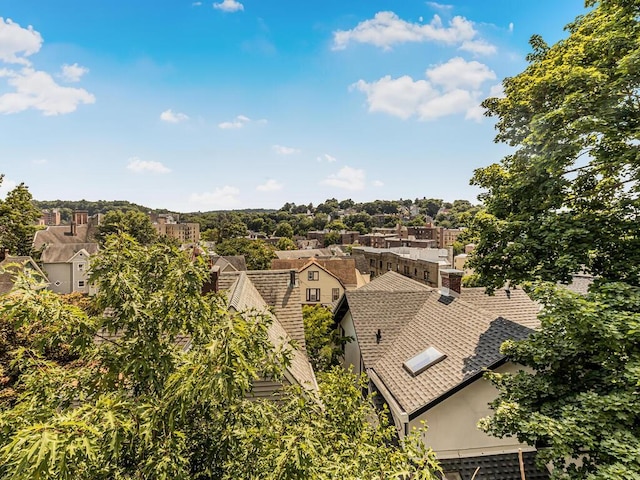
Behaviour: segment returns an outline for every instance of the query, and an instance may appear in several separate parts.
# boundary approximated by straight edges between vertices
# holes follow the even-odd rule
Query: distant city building
[[[42,210],[42,215],[39,221],[39,225],[53,226],[60,225],[61,221],[61,214],[59,209],[55,208],[53,209],[48,209]]]
[[[152,212],[148,215],[158,235],[165,236],[178,240],[181,244],[192,243],[198,243],[200,240],[200,225],[197,223],[179,223],[179,214],[170,213],[162,214]]]

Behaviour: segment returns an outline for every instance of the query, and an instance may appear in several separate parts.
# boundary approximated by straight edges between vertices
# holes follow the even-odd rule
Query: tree
[[[296,250],[297,246],[295,242],[289,238],[285,237],[281,237],[276,244],[276,249],[281,251],[286,250]]]
[[[610,280],[622,280],[635,285],[640,284],[639,176],[640,164],[637,160],[640,149],[640,81],[638,55],[640,36],[639,7],[636,1],[608,0],[589,0],[586,5],[594,8],[567,26],[569,36],[550,47],[538,35],[531,38],[533,51],[528,57],[529,65],[521,74],[503,80],[505,98],[490,98],[483,103],[489,115],[497,117],[497,140],[516,148],[500,162],[476,171],[471,182],[488,191],[480,196],[487,210],[476,219],[479,236],[473,268],[482,275],[488,285],[496,288],[508,281],[519,283],[531,277],[547,280],[568,282],[572,273],[583,270]]]
[[[158,237],[157,233],[148,215],[142,212],[135,210],[113,210],[105,214],[100,224],[97,228],[96,237],[100,244],[104,244],[109,235],[126,233],[136,239],[140,244],[149,244],[155,241]]]
[[[2,478],[17,480],[36,479],[84,480],[150,478],[165,480],[267,478],[297,479],[308,478],[375,478],[391,476],[432,479],[437,468],[433,454],[411,442],[395,448],[389,441],[392,430],[382,417],[379,424],[367,423],[373,413],[371,401],[362,398],[352,376],[338,368],[321,379],[321,397],[293,389],[284,392],[282,403],[245,398],[254,380],[266,377],[280,378],[291,352],[275,348],[268,337],[269,317],[256,312],[231,313],[219,294],[200,294],[209,270],[203,259],[162,244],[140,246],[131,236],[110,236],[92,267],[92,280],[98,287],[97,306],[109,315],[90,316],[46,289],[36,290],[25,280],[19,280],[19,288],[0,302],[0,317],[2,354],[9,357],[0,387],[0,445]],[[186,337],[191,342],[188,351],[175,342]],[[6,372],[13,381],[8,387]]]
[[[330,231],[324,235],[324,239],[323,242],[325,247],[331,245],[339,245],[341,242],[341,236],[339,232],[335,231]]]
[[[37,221],[40,216],[38,209],[34,206],[32,197],[26,186],[22,183],[9,191],[4,200],[0,200],[0,248],[8,249],[10,254],[27,256],[31,254],[33,239],[36,229],[36,225]],[[4,176],[0,175],[0,185]]]
[[[290,223],[283,221],[278,224],[275,230],[274,235],[278,237],[283,237],[291,239],[293,238],[294,232],[293,228]]]
[[[494,415],[481,423],[484,430],[496,436],[515,435],[521,441],[541,447],[537,456],[541,464],[553,462],[555,468],[553,478],[572,479],[619,479],[636,478],[640,473],[640,414],[637,397],[640,374],[640,288],[620,283],[612,283],[583,296],[549,285],[540,286],[533,294],[545,307],[541,316],[542,330],[531,335],[528,340],[505,342],[501,350],[514,361],[533,369],[535,373],[521,371],[515,375],[488,374],[500,390],[500,397],[493,403]],[[573,463],[565,468],[566,459]]]
[[[309,359],[316,372],[327,371],[330,367],[339,365],[343,354],[344,345],[352,339],[342,336],[337,328],[335,328],[331,311],[327,307],[320,305],[303,305],[302,309],[304,325],[306,347]]]
[[[271,260],[275,258],[274,248],[263,241],[244,238],[232,238],[217,243],[215,247],[215,252],[219,255],[223,256],[228,255],[244,255],[248,270],[268,270],[271,266]]]

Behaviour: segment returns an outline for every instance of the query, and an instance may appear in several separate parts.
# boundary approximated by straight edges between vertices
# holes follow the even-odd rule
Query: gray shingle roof
[[[75,243],[73,244],[50,244],[46,246],[41,256],[41,261],[44,263],[63,263],[67,262],[76,254],[81,250],[85,250],[90,256],[98,252],[98,243]]]
[[[445,394],[460,384],[479,375],[484,368],[492,366],[503,360],[498,348],[504,340],[525,338],[533,331],[529,326],[536,324],[537,306],[527,297],[519,294],[487,299],[484,290],[463,291],[460,298],[444,297],[436,290],[393,272],[388,272],[363,287],[345,294],[352,317],[365,368],[374,371],[404,411],[411,414]],[[413,378],[403,367],[402,363],[431,346],[447,357]],[[375,336],[379,328],[381,334],[380,343]],[[505,318],[508,314],[515,318]]]

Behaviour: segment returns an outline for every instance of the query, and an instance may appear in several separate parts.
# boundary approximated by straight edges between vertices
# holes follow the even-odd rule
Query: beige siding
[[[262,379],[258,380],[253,383],[252,391],[248,397],[251,399],[270,399],[279,398],[281,395],[283,387],[290,384],[288,380],[285,378],[281,381],[266,380]]]
[[[481,418],[491,415],[491,411],[487,404],[497,397],[497,391],[489,381],[480,379],[453,395],[424,414],[417,418],[410,421],[409,425],[410,429],[422,427],[422,421],[426,422],[428,428],[423,437],[425,445],[432,448],[440,458],[451,458],[461,456],[468,456],[503,453],[516,451],[520,448],[532,450],[529,446],[521,444],[514,438],[496,438],[488,435],[478,429],[477,424]],[[514,372],[522,368],[510,363],[497,369],[498,372]]]
[[[338,279],[323,269],[315,265],[311,265],[306,269],[300,272],[299,277],[301,292],[301,300],[303,304],[315,304],[319,303],[325,305],[331,305],[336,299],[333,298],[333,289],[337,289],[337,298],[339,299],[344,292],[344,288]],[[319,301],[307,300],[307,291],[310,289],[315,290],[320,289],[320,296]],[[318,280],[309,279],[310,275]]]
[[[61,294],[67,294],[73,291],[72,285],[71,264],[67,263],[53,263],[49,264],[44,264],[43,268],[50,282],[50,289],[56,293]]]

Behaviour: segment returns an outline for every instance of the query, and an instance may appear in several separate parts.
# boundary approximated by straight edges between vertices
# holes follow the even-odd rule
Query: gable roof
[[[480,377],[484,368],[492,368],[507,360],[499,351],[500,344],[507,339],[525,339],[533,330],[529,327],[536,325],[537,308],[530,299],[528,310],[510,307],[515,318],[507,318],[498,310],[506,303],[508,307],[510,299],[502,298],[486,300],[484,290],[472,292],[468,301],[464,289],[460,298],[443,296],[436,290],[394,272],[388,272],[363,287],[345,294],[346,302],[351,315],[365,368],[381,381],[396,403],[413,418],[432,406],[460,387]],[[414,377],[403,367],[403,363],[429,347],[434,347],[447,357]],[[336,311],[336,316],[345,315],[343,306]],[[512,296],[517,301],[525,305],[524,298]]]
[[[51,244],[47,245],[42,253],[41,258],[42,263],[68,263],[76,255],[81,251],[85,251],[89,256],[98,252],[98,243],[75,243],[73,244]]]
[[[67,225],[55,226],[49,226],[43,230],[39,230],[35,232],[33,246],[34,250],[38,250],[43,246],[47,244],[64,244],[87,243],[95,243],[93,236],[94,229],[87,224],[75,226],[76,235],[69,235],[71,226]]]
[[[301,271],[306,268],[312,261],[334,276],[339,279],[343,286],[354,288],[358,286],[358,280],[356,270],[356,263],[355,258],[338,256],[333,256],[326,258],[319,257],[288,259],[273,259],[271,265],[273,269],[295,269]]]
[[[290,270],[257,270],[242,272],[221,272],[219,279],[219,290],[229,290],[239,275],[244,272],[255,287],[266,304],[272,307],[275,315],[288,334],[296,343],[302,351],[306,351],[306,347],[302,314],[302,306],[299,285],[290,286]]]
[[[268,330],[269,339],[277,347],[287,345],[291,347],[291,363],[287,366],[285,375],[289,377],[301,386],[308,389],[314,390],[318,389],[315,375],[304,350],[291,345],[291,338],[279,320],[279,318],[270,311],[269,307],[255,285],[247,272],[241,272],[237,275],[233,275],[233,281],[227,290],[229,307],[239,312],[248,311],[254,311],[262,313],[270,317],[272,322]],[[227,286],[232,275],[221,275],[227,278]]]

